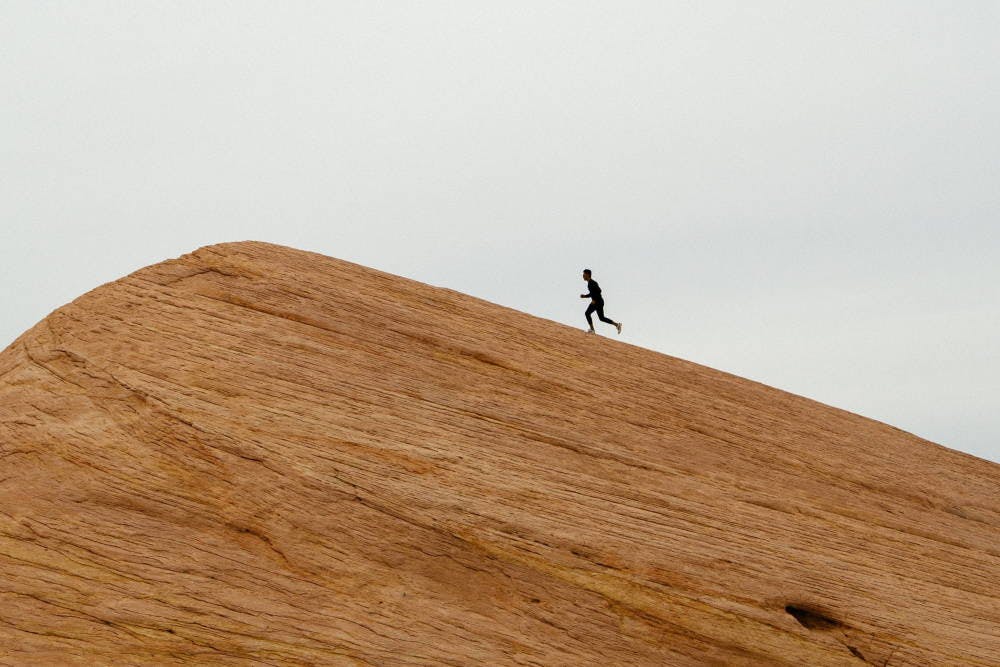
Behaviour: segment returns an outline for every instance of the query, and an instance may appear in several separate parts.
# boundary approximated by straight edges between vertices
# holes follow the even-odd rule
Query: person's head
[[[591,270],[589,269],[584,269],[583,272],[583,279],[589,281],[591,278]]]

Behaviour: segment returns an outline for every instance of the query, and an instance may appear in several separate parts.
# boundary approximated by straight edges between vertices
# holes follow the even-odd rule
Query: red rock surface
[[[730,375],[464,296],[319,255],[250,241],[209,247],[100,287],[55,312],[0,354],[0,664],[7,665],[594,665],[1000,665],[1000,467],[873,421]]]

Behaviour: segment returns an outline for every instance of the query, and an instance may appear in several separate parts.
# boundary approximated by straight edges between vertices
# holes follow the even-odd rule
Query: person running
[[[588,293],[581,295],[581,298],[590,298],[591,302],[585,313],[589,326],[588,334],[596,334],[592,320],[591,314],[596,311],[600,320],[616,327],[618,334],[620,334],[622,329],[622,323],[606,318],[603,311],[604,307],[604,301],[600,287],[597,282],[592,279],[592,273],[590,269],[584,269],[583,274],[583,278],[588,284]]]

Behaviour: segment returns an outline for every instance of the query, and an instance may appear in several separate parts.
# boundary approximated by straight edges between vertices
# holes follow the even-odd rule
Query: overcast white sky
[[[875,418],[953,448],[1000,462],[1000,2],[626,2],[103,2],[0,2],[0,348],[56,308],[102,283],[209,243],[254,238],[312,250],[457,290],[583,328],[580,269],[590,266],[605,292],[609,316],[625,321],[624,340],[750,378]]]

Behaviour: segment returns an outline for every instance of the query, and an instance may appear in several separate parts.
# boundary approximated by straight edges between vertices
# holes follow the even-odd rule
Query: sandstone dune
[[[892,427],[731,375],[438,288],[312,253],[256,242],[210,246],[104,285],[53,313],[0,353],[0,665],[519,665],[530,666],[747,665],[1000,665],[1000,466],[932,444]]]

